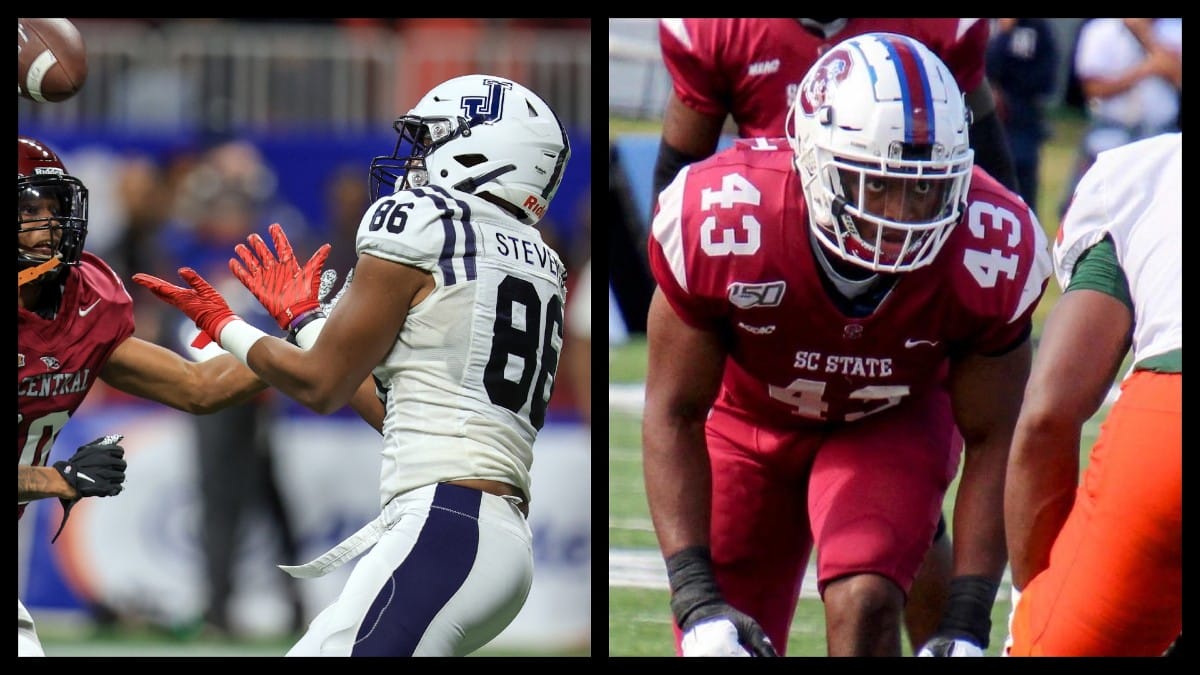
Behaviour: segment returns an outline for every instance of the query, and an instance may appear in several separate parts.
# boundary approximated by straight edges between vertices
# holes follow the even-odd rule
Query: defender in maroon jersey
[[[1015,169],[985,71],[989,21],[970,18],[871,18],[659,19],[659,39],[664,62],[672,81],[654,173],[654,195],[659,194],[683,165],[712,155],[727,119],[733,121],[740,137],[783,137],[785,118],[805,73],[816,60],[841,40],[871,32],[891,32],[911,36],[929,47],[949,67],[973,114],[968,136],[978,164],[1007,187],[1017,188]],[[914,584],[911,600],[906,607],[905,624],[914,650],[934,632],[945,603],[952,555],[944,519],[939,521],[939,531]]]
[[[1035,216],[1019,198],[972,164],[966,106],[950,71],[929,49],[909,37],[878,32],[849,39],[825,53],[801,82],[787,125],[787,138],[751,139],[684,169],[660,196],[648,248],[657,287],[649,317],[649,363],[643,435],[648,500],[671,580],[681,654],[764,652],[762,631],[782,654],[806,566],[814,547],[830,655],[900,655],[900,619],[911,584],[935,531],[945,492],[955,475],[965,442],[965,463],[955,508],[955,565],[946,612],[925,652],[945,646],[981,652],[988,644],[991,605],[1006,561],[1002,517],[1004,464],[1030,361],[1031,316],[1051,272],[1045,236]],[[738,644],[722,646],[711,626],[732,623]]]
[[[82,182],[69,174],[57,154],[40,140],[18,136],[18,519],[30,500],[55,497],[73,501],[80,495],[57,469],[46,465],[54,440],[98,379],[119,390],[194,414],[204,414],[243,401],[267,387],[253,372],[234,357],[215,349],[208,353],[217,355],[200,362],[192,362],[165,348],[132,336],[134,329],[132,302],[121,280],[102,259],[83,250],[87,234],[88,194]],[[378,430],[384,413],[368,377],[352,405]],[[19,601],[19,650],[22,655],[42,655],[31,617]]]

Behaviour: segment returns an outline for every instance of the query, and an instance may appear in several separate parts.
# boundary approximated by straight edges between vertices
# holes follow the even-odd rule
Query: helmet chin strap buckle
[[[61,264],[61,261],[56,255],[48,260],[38,265],[18,272],[18,288],[19,288],[39,278],[45,274],[53,270]]]
[[[849,238],[851,235],[858,236],[858,227],[852,216],[846,211],[847,203],[843,197],[835,196],[832,201],[830,211],[834,219],[840,222],[842,226],[842,230],[839,237],[844,240]]]

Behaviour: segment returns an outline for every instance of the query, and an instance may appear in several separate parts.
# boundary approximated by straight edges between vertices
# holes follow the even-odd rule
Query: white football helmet
[[[878,272],[905,272],[931,263],[963,213],[975,154],[968,146],[969,111],[951,72],[937,56],[915,39],[892,33],[870,33],[847,39],[827,51],[805,75],[786,118],[786,132],[802,182],[812,232],[825,248],[843,259]]]
[[[498,204],[522,222],[533,224],[541,219],[558,188],[571,150],[562,123],[544,100],[523,85],[502,77],[476,74],[453,78],[434,87],[406,115],[397,119],[393,126],[400,136],[392,155],[376,157],[372,162],[370,187],[372,200],[400,191],[429,184],[473,194]]]

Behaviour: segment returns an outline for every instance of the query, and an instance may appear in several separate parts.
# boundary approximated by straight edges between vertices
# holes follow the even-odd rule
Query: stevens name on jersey
[[[544,244],[500,232],[495,232],[495,238],[498,246],[497,251],[500,255],[544,269],[548,270],[555,275],[561,277],[558,259]]]

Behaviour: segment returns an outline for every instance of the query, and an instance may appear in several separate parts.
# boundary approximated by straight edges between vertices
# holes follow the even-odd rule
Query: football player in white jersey
[[[301,269],[280,226],[271,226],[275,254],[257,234],[238,247],[230,268],[289,332],[294,343],[268,336],[237,318],[214,290],[189,268],[179,270],[189,289],[141,274],[134,279],[189,315],[207,335],[248,364],[261,378],[317,412],[329,413],[342,407],[371,375],[386,406],[381,415],[383,442],[379,517],[320,558],[285,570],[297,577],[317,577],[363,553],[338,600],[321,612],[289,654],[359,656],[466,655],[490,641],[514,619],[527,597],[533,574],[531,533],[527,523],[533,442],[543,423],[564,336],[565,271],[561,260],[534,229],[554,197],[570,154],[569,140],[555,113],[541,97],[515,81],[488,75],[467,75],[438,84],[393,126],[400,136],[392,155],[376,157],[371,166],[372,204],[361,220],[356,241],[358,259],[352,279],[325,318],[318,302],[320,268],[329,250],[324,246]]]
[[[1054,263],[1063,294],[1048,316],[1026,389],[1009,459],[1004,502],[1006,537],[1011,559],[1014,605],[1006,654],[1061,656],[1159,656],[1182,630],[1182,133],[1154,136],[1101,153],[1080,182],[1055,240]],[[1122,378],[1120,395],[1105,420],[1081,479],[1078,455],[1082,424],[1095,414],[1131,347],[1132,365]]]

